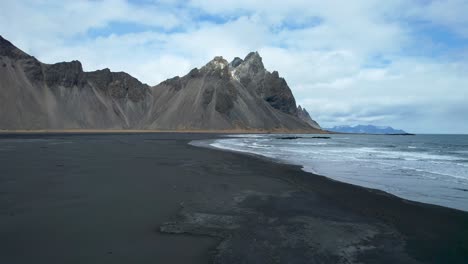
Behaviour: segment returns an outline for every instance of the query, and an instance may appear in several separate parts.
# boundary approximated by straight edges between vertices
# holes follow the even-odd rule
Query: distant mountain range
[[[125,72],[112,72],[108,69],[84,72],[79,61],[45,64],[22,51],[0,36],[0,129],[14,130],[25,129],[146,129],[169,130],[219,130],[242,131],[295,132],[319,132],[320,127],[309,115],[305,109],[296,106],[295,98],[285,80],[276,71],[270,72],[266,70],[258,53],[252,52],[243,59],[236,58],[230,63],[221,57],[216,57],[200,69],[195,68],[183,77],[174,77],[154,86],[148,86]]]
[[[403,130],[397,129],[395,129],[389,126],[383,126],[363,125],[359,125],[353,126],[344,125],[340,126],[336,126],[331,128],[324,128],[324,130],[335,132],[344,133],[350,133],[371,134],[410,134]]]

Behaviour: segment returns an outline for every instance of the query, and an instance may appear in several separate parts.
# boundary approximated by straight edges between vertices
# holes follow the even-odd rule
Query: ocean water
[[[374,135],[329,135],[331,139],[313,138],[320,135],[305,135],[252,134],[248,135],[234,135],[208,143],[213,147],[223,149],[257,154],[276,159],[282,162],[299,165],[306,171],[326,176],[333,179],[353,184],[382,190],[406,199],[444,206],[468,211],[468,135],[426,135],[404,136]],[[283,137],[300,137],[296,139],[280,139]]]

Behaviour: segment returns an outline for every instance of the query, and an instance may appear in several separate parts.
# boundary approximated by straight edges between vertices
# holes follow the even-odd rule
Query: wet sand
[[[191,146],[187,143],[194,139],[214,138],[214,134],[155,133],[119,134],[82,134],[70,133],[37,134],[0,134],[0,263],[271,263],[350,263],[354,262],[375,263],[465,263],[468,258],[468,213],[446,208],[407,201],[382,192],[342,183],[301,171],[299,167],[276,163],[257,157]]]

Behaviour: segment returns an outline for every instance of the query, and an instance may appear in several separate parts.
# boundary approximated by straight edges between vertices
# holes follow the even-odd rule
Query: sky
[[[236,56],[243,58],[251,51],[259,51],[267,70],[276,70],[285,78],[299,104],[306,108],[314,119],[324,127],[361,124],[388,125],[415,133],[468,133],[468,14],[468,0],[395,0],[391,1],[371,0],[350,1],[292,0],[285,1],[249,0],[95,0],[91,1],[49,0],[2,0],[0,12],[0,34],[26,52],[46,63],[80,60],[86,71],[108,68],[114,71],[125,71],[151,86],[176,75],[183,76],[193,68],[202,66],[219,54],[230,61]]]

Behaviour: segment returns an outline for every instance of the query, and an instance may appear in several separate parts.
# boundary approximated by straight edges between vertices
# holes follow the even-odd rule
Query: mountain
[[[108,69],[84,72],[79,61],[45,64],[25,53],[0,36],[0,129],[16,130],[21,129],[149,129],[172,130],[218,130],[300,132],[316,132],[319,127],[308,115],[305,109],[296,107],[295,99],[285,80],[275,71],[271,73],[265,69],[260,55],[255,52],[249,53],[245,59],[236,58],[230,63],[221,57],[217,57],[199,69],[195,68],[183,77],[174,77],[152,87],[142,83],[127,73],[121,72],[112,72]]]
[[[81,63],[77,61],[56,63],[57,64],[43,64],[33,57],[23,52],[4,39],[0,37],[0,129],[53,129],[84,128],[107,129],[132,128],[143,127],[142,118],[151,104],[151,88],[124,72],[115,73],[107,69],[93,72],[83,72]]]
[[[325,128],[325,130],[332,131],[332,132],[349,133],[371,134],[410,134],[402,130],[396,129],[395,129],[391,127],[387,126],[386,127],[369,125],[360,125],[352,126],[345,125],[341,126],[336,126],[332,128]]]
[[[297,109],[297,116],[302,120],[307,123],[314,128],[318,129],[322,129],[318,123],[314,120],[311,118],[309,114],[305,108],[303,108],[299,105]]]

